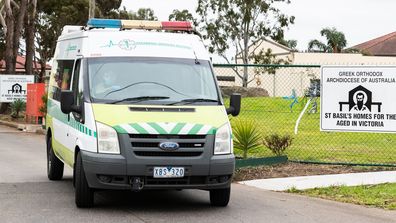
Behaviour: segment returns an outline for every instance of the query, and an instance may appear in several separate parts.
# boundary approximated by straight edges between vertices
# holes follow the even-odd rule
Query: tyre
[[[226,188],[222,189],[218,189],[210,190],[210,202],[212,206],[215,206],[224,207],[228,205],[230,198],[230,192],[231,192],[230,188]]]
[[[62,179],[64,170],[64,163],[56,157],[56,156],[53,150],[52,143],[52,139],[50,136],[47,142],[47,171],[48,179],[53,181],[60,180]]]
[[[94,193],[93,189],[89,187],[85,174],[82,163],[81,153],[78,153],[77,156],[75,167],[75,176],[74,174],[75,182],[75,202],[77,207],[82,208],[88,208],[93,206],[94,202]]]

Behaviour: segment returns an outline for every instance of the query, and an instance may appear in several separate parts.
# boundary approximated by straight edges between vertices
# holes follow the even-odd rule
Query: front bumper
[[[84,170],[88,183],[91,188],[102,189],[129,190],[135,190],[133,183],[138,178],[143,184],[143,189],[205,189],[203,190],[226,188],[230,187],[231,181],[235,166],[235,158],[233,154],[225,155],[212,155],[211,145],[213,145],[213,137],[207,136],[207,148],[203,148],[203,152],[201,155],[192,157],[160,157],[156,156],[152,157],[140,156],[136,156],[134,148],[130,147],[130,141],[128,135],[124,136],[120,136],[121,154],[117,155],[101,154],[84,151],[80,151],[83,163]],[[166,166],[185,167],[185,176],[182,178],[153,178],[153,168],[158,166],[161,167]]]

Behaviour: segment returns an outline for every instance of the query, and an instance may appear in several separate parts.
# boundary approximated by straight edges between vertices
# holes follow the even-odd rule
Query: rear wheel
[[[47,142],[47,174],[49,179],[54,181],[62,179],[64,170],[64,163],[56,157],[56,156],[53,150],[52,143],[52,139],[50,136]]]
[[[230,192],[231,192],[230,188],[226,188],[222,189],[218,189],[210,190],[210,201],[212,206],[217,206],[224,207],[228,205],[230,198]]]
[[[75,172],[74,176],[75,180],[75,202],[78,208],[88,208],[93,206],[94,202],[94,193],[93,189],[89,187],[85,174],[82,163],[81,153],[78,153],[77,155],[75,167]]]

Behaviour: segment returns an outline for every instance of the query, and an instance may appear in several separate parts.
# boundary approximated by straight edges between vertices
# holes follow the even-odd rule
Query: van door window
[[[71,81],[72,75],[72,71],[74,63],[74,61],[72,60],[58,60],[57,63],[58,63],[58,67],[55,74],[54,73],[54,78],[56,83],[53,90],[53,97],[54,99],[59,101],[60,99],[60,94],[61,90],[70,90]]]
[[[83,85],[82,81],[83,81],[82,75],[80,75],[81,67],[81,59],[77,60],[76,60],[74,68],[73,77],[72,91],[74,92],[74,100],[78,106],[82,104],[83,91],[82,87]]]

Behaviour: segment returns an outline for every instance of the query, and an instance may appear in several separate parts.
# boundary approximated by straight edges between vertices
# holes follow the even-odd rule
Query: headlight
[[[97,131],[98,153],[116,154],[120,154],[120,151],[118,137],[117,132],[111,127],[98,122],[96,122],[97,130]]]
[[[231,137],[231,131],[230,127],[228,123],[227,123],[216,130],[215,143],[214,154],[217,155],[226,154],[230,154],[233,152],[233,148]]]

